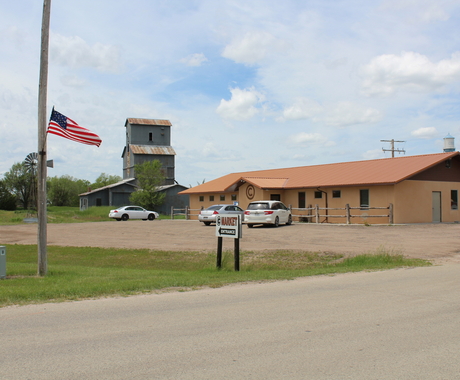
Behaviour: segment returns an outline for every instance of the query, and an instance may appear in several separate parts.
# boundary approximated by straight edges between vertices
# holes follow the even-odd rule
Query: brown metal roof
[[[284,188],[284,187],[289,179],[290,178],[271,178],[249,177],[244,177],[245,181],[263,189],[267,189]]]
[[[183,194],[218,192],[225,192],[233,185],[240,181],[247,181],[261,188],[280,188],[287,189],[348,186],[395,184],[411,177],[450,158],[458,156],[459,152],[444,153],[401,157],[319,165],[236,173],[235,172],[181,192]],[[272,183],[267,179],[273,179]]]
[[[129,147],[130,147],[130,151],[135,154],[141,154],[162,155],[176,155],[175,151],[174,150],[171,146],[166,146],[144,145],[138,145],[130,144]]]
[[[129,118],[126,120],[125,127],[129,122],[129,124],[146,125],[157,125],[172,126],[171,122],[169,120],[153,119],[147,119],[133,118]]]

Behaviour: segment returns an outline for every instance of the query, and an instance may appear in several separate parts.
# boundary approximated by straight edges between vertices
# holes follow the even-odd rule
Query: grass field
[[[52,206],[47,208],[47,215],[48,223],[79,223],[88,222],[109,221],[113,221],[113,219],[108,218],[109,211],[115,207],[109,206],[92,207],[81,212],[78,207],[62,207]],[[0,209],[0,225],[8,225],[23,224],[25,219],[32,217],[37,217],[36,213],[27,210],[5,211]],[[160,219],[169,219],[170,215],[160,215]],[[174,218],[180,219],[181,215]]]
[[[214,252],[175,252],[144,250],[109,249],[85,247],[70,247],[48,246],[48,275],[44,277],[37,277],[37,245],[8,245],[7,278],[0,281],[0,307],[47,302],[56,302],[114,296],[122,296],[171,290],[182,291],[204,287],[219,287],[227,284],[256,281],[286,280],[306,276],[373,270],[430,265],[427,261],[415,259],[407,259],[396,252],[386,252],[382,249],[367,254],[345,259],[340,255],[324,253],[283,251],[267,252],[240,252],[240,272],[233,271],[233,253],[225,251],[221,270],[216,269],[216,258]]]
[[[46,302],[56,302],[114,296],[121,296],[170,290],[181,291],[205,287],[218,287],[233,283],[259,281],[286,280],[306,276],[373,270],[382,270],[394,268],[430,265],[429,261],[414,259],[406,259],[400,252],[388,252],[382,249],[367,254],[344,259],[342,255],[302,251],[240,252],[240,272],[233,271],[233,253],[225,251],[221,270],[216,270],[216,258],[214,252],[177,252],[84,247],[70,247],[48,246],[48,275],[44,277],[37,276],[37,245],[7,245],[7,278],[0,281],[0,307]],[[107,215],[112,207],[90,207],[89,210],[79,211],[78,207],[48,207],[48,223],[77,223],[103,221],[110,221]],[[12,211],[0,211],[0,225],[23,224],[25,218],[36,216],[24,210]]]

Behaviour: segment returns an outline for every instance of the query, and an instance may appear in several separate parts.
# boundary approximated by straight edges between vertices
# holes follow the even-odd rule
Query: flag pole
[[[38,108],[38,165],[37,198],[38,228],[38,275],[43,276],[47,275],[47,207],[46,184],[47,174],[46,129],[47,88],[48,72],[49,29],[51,0],[44,0],[43,5],[42,27],[41,34],[41,47],[40,64],[39,85]]]

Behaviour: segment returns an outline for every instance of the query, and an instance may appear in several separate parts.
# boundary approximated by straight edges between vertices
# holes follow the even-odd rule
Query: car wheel
[[[279,225],[279,218],[277,215],[274,222],[274,227],[278,227]]]
[[[129,219],[129,215],[127,214],[123,214],[121,218],[121,220],[126,221]]]
[[[292,223],[292,217],[290,214],[287,222],[286,225],[291,225]]]
[[[253,228],[254,225],[252,224],[247,224],[248,228]]]
[[[153,220],[155,219],[155,215],[153,214],[149,214],[148,216],[148,220],[152,221]]]
[[[204,225],[209,226],[211,225],[211,222],[204,222],[203,221]]]

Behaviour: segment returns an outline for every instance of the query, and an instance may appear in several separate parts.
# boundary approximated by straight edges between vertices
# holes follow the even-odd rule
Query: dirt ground
[[[241,251],[253,251],[286,249],[344,253],[350,255],[373,252],[380,247],[410,257],[427,259],[439,264],[450,262],[460,263],[460,224],[429,224],[382,226],[315,224],[295,223],[291,226],[269,227],[255,227],[250,229],[243,225],[243,234],[240,244]],[[145,248],[161,250],[215,251],[217,246],[216,226],[205,226],[197,221],[175,220],[156,220],[152,221],[105,222],[66,224],[47,224],[47,245],[109,247],[124,248]],[[37,244],[37,223],[11,226],[0,226],[0,245],[11,244]],[[233,250],[233,238],[223,238],[223,250]]]

